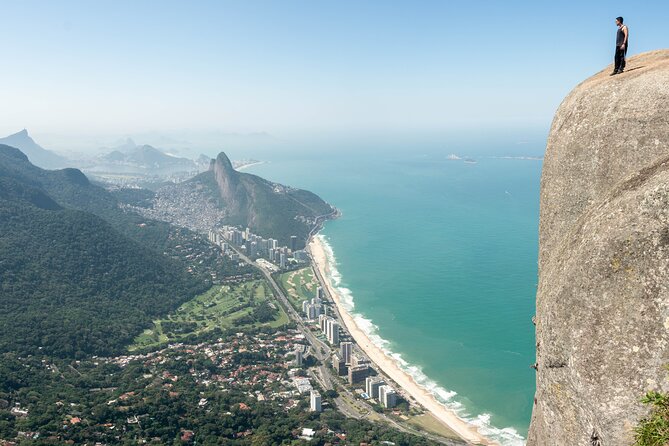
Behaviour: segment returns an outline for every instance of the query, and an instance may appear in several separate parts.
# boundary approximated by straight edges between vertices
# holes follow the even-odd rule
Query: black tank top
[[[625,44],[625,36],[623,30],[627,26],[623,26],[618,29],[617,33],[616,46],[621,46],[624,42]]]

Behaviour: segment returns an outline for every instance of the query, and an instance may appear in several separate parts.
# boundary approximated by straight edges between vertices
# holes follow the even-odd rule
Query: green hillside
[[[304,190],[292,188],[268,181],[255,175],[236,171],[225,154],[221,152],[212,164],[211,169],[193,178],[190,182],[206,189],[211,197],[218,200],[219,206],[227,211],[226,224],[250,228],[251,231],[264,237],[277,239],[281,244],[288,245],[292,236],[298,236],[298,247],[303,247],[310,232],[316,224],[316,218],[333,214],[335,209],[314,193]]]
[[[183,302],[204,290],[208,285],[186,273],[184,266],[159,254],[145,243],[121,233],[118,227],[132,227],[131,219],[112,209],[113,199],[102,189],[92,185],[80,172],[73,169],[49,172],[32,166],[18,150],[0,145],[0,352],[13,351],[22,354],[42,353],[63,357],[82,357],[88,355],[107,355],[117,353],[158,316],[174,310]],[[68,204],[79,209],[87,207],[116,218],[113,225],[94,213],[68,208]]]

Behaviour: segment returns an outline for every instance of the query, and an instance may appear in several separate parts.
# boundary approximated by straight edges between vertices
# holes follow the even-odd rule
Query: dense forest
[[[117,353],[156,316],[167,313],[207,287],[205,283],[187,274],[180,264],[155,254],[135,241],[124,236],[98,217],[79,211],[64,209],[44,209],[25,203],[0,200],[0,309],[0,351],[12,351],[24,354],[41,352],[64,357],[82,357],[88,355]]]

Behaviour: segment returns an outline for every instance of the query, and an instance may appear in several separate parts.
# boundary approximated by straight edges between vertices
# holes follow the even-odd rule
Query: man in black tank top
[[[616,24],[618,28],[616,38],[616,48],[614,62],[615,62],[613,74],[610,75],[614,75],[623,73],[626,64],[625,57],[627,52],[629,35],[627,26],[623,24],[623,17],[616,17]]]

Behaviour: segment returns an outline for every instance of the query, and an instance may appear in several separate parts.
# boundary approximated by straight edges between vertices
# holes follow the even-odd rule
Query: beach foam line
[[[524,446],[525,440],[513,427],[497,428],[491,424],[491,415],[486,413],[475,415],[470,414],[462,402],[458,401],[456,392],[446,389],[427,376],[419,366],[408,363],[400,353],[392,351],[390,342],[378,335],[378,327],[369,319],[355,312],[355,304],[352,291],[342,285],[342,276],[337,267],[337,261],[333,249],[323,234],[317,234],[308,247],[316,266],[328,283],[325,284],[333,298],[351,335],[370,358],[378,366],[409,394],[446,425],[468,441],[507,446]],[[391,365],[405,376],[405,379],[388,369],[392,369]]]

